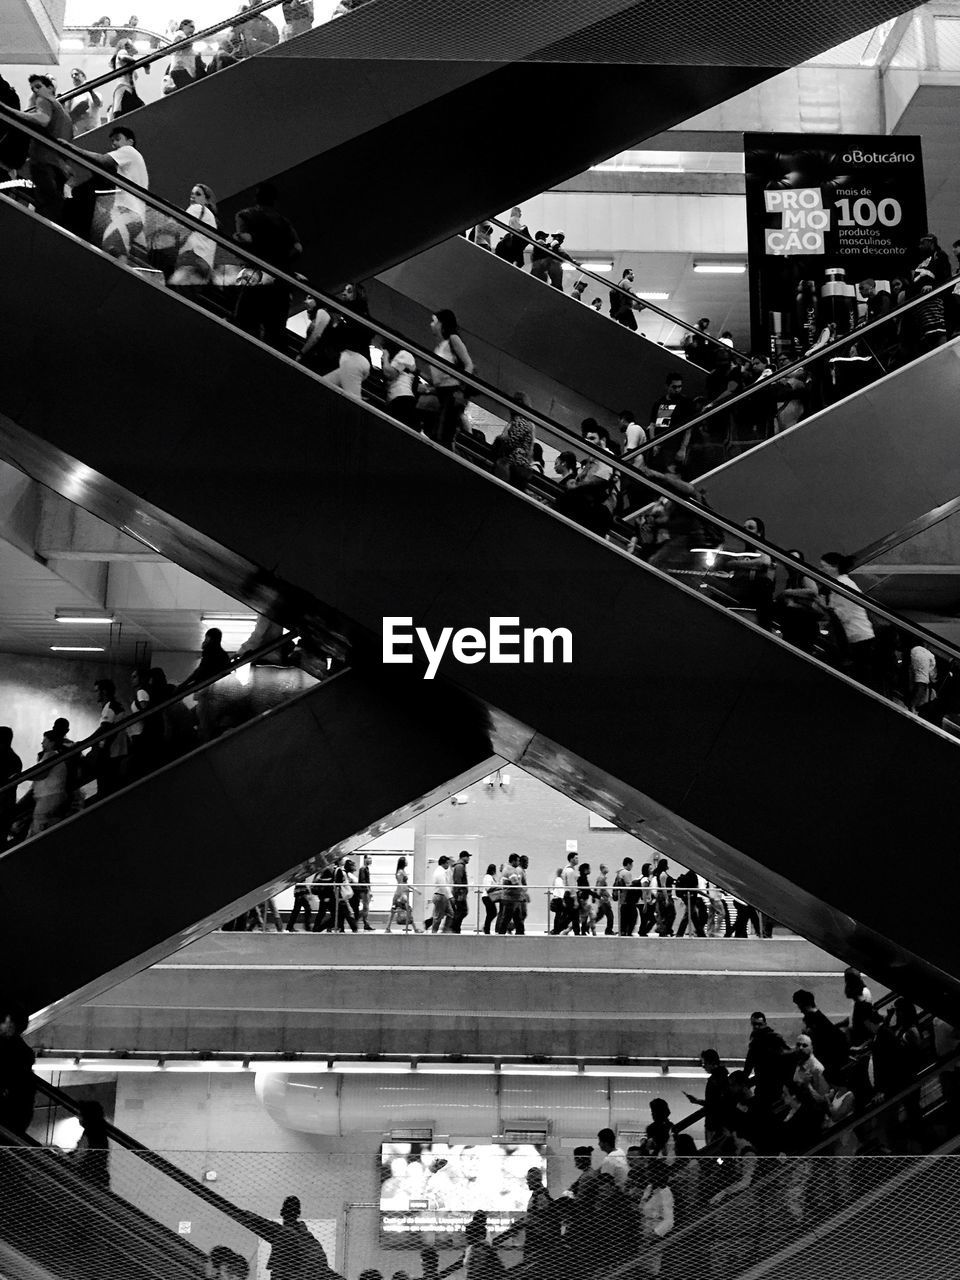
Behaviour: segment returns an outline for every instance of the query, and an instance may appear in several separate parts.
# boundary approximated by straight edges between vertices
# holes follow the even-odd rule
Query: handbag
[[[427,414],[439,414],[440,410],[440,406],[439,399],[433,391],[419,393],[416,402],[416,408],[417,412]]]

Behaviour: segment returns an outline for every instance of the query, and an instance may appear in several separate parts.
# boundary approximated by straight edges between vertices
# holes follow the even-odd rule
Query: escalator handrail
[[[153,1238],[134,1232],[129,1224],[122,1223],[110,1214],[108,1207],[89,1199],[89,1184],[85,1183],[83,1175],[65,1161],[59,1160],[57,1164],[35,1164],[31,1155],[24,1167],[55,1178],[62,1194],[68,1190],[74,1199],[80,1199],[84,1208],[109,1220],[114,1227],[135,1238],[139,1244],[155,1253],[168,1254],[172,1248],[179,1248],[185,1260],[201,1264],[205,1254],[182,1236],[168,1228],[109,1186],[97,1189],[102,1195],[119,1204],[125,1214],[130,1215],[149,1228]],[[59,1150],[39,1142],[28,1135],[16,1134],[0,1125],[0,1150],[42,1151],[53,1158]],[[72,1187],[66,1188],[56,1174],[64,1175],[73,1181]],[[158,1280],[163,1280],[163,1272],[157,1273],[151,1263],[143,1265],[149,1270],[154,1270]],[[115,1247],[125,1252],[124,1245],[114,1239]],[[84,1191],[82,1198],[75,1195],[78,1190]]]
[[[683,1132],[692,1127],[701,1120],[705,1118],[707,1108],[701,1107],[675,1123],[674,1128],[676,1132]],[[874,1003],[874,1009],[878,1012],[894,1002],[897,997],[896,992],[889,991]]]
[[[885,1111],[898,1109],[903,1101],[922,1087],[933,1073],[960,1066],[960,1049],[918,1074],[909,1086],[869,1111],[856,1117],[851,1117],[822,1136],[816,1145],[799,1155],[788,1157],[782,1169],[759,1181],[755,1178],[748,1189],[767,1190],[776,1178],[786,1176],[794,1160],[805,1160],[815,1155],[822,1147],[835,1141],[839,1135],[854,1129]],[[665,1254],[669,1253],[677,1240],[690,1239],[703,1230],[704,1225],[726,1210],[726,1205],[716,1205],[706,1210],[685,1226],[663,1238]],[[604,1280],[619,1280],[635,1273],[636,1260],[632,1259],[605,1274]],[[757,1156],[758,1160],[776,1160],[775,1156]],[[866,1159],[866,1156],[855,1156],[854,1159]]]
[[[204,40],[265,11],[283,4],[283,0],[261,0],[258,4],[238,12],[230,18],[196,32],[192,35],[162,46],[124,65],[123,69],[114,69],[94,79],[85,81],[82,85],[58,95],[58,101],[63,104],[84,93],[119,80],[123,75],[139,70]],[[117,120],[108,122],[112,125],[118,124]]]
[[[196,219],[166,200],[97,164],[95,153],[79,152],[82,165],[105,175],[113,185],[136,196],[139,200],[230,251],[234,256],[335,311],[380,336],[398,344],[431,365],[544,429],[631,482],[640,477],[647,489],[766,555],[792,573],[800,571],[833,594],[846,599],[901,631],[916,636],[937,651],[960,661],[960,648],[926,628],[869,599],[865,594],[848,588],[812,565],[789,556],[785,550],[751,533],[728,518],[660,484],[646,472],[637,470],[575,436],[572,432],[531,407],[516,403],[494,386],[407,339],[368,316],[360,316],[346,305],[236,244],[216,228]],[[16,114],[0,102],[0,119],[7,118],[15,129],[42,142],[46,148],[76,162],[76,147],[48,137],[43,131],[21,121]]]
[[[729,356],[732,352],[733,356],[745,363],[749,362],[749,355],[731,347],[712,335],[701,331],[694,325],[674,315],[654,302],[645,298],[642,292],[633,293],[614,282],[603,278],[586,268],[569,254],[564,254],[537,240],[526,232],[515,230],[498,218],[492,216],[479,220],[488,222],[554,258],[572,263],[584,278],[591,280],[599,287],[612,292],[617,292],[635,304],[640,300],[645,308],[692,334],[701,337]]]
[[[878,319],[864,323],[848,334],[827,343],[781,370],[777,370],[720,404],[706,410],[694,418],[637,447],[624,456],[625,460],[632,460],[693,429],[698,428],[706,421],[739,405],[754,395],[771,389],[797,372],[846,347],[864,339],[866,334],[892,324],[909,312],[929,303],[930,299],[952,292],[958,285],[958,277],[952,278],[932,288],[930,293],[911,298]],[[871,352],[879,365],[879,359]]]
[[[184,699],[212,686],[242,667],[250,665],[291,642],[297,633],[288,630],[280,639],[271,641],[246,655],[233,658],[230,663],[219,672],[185,688],[178,688],[174,696],[134,714],[122,718],[102,732],[95,733],[82,740],[50,760],[34,764],[0,786],[0,795],[49,772],[51,768],[66,761],[78,758],[92,747],[105,742],[156,714],[160,714],[181,703]]]
[[[140,1157],[153,1168],[170,1178],[208,1204],[236,1222],[245,1225],[249,1219],[247,1214],[220,1194],[182,1170],[162,1156],[109,1122],[105,1122],[104,1127],[108,1137],[118,1146]],[[36,1088],[60,1107],[75,1115],[79,1114],[79,1107],[76,1101],[56,1086],[35,1076]]]

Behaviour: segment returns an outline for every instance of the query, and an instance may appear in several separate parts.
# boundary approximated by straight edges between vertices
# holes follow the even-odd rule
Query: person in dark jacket
[[[35,1081],[33,1075],[34,1053],[21,1037],[28,1024],[27,1013],[15,1003],[0,1003],[0,1126],[19,1136],[25,1135],[32,1119],[35,1089]]]
[[[110,1183],[107,1123],[102,1105],[94,1100],[78,1103],[78,1115],[83,1132],[72,1159],[74,1167],[90,1184],[108,1190]]]
[[[783,1086],[793,1062],[792,1053],[783,1037],[767,1024],[765,1013],[755,1011],[751,1016],[751,1033],[744,1067],[746,1079],[754,1078],[754,1091],[755,1103],[758,1109],[770,1109],[779,1102]]]
[[[722,1062],[716,1049],[704,1049],[700,1055],[701,1064],[708,1077],[703,1099],[699,1099],[690,1093],[684,1094],[690,1101],[704,1108],[705,1137],[708,1144],[715,1141],[730,1127],[732,1119],[732,1102],[728,1070]]]
[[[322,1247],[301,1219],[301,1202],[297,1196],[287,1196],[282,1203],[280,1224],[248,1211],[241,1211],[243,1223],[250,1231],[271,1244],[271,1253],[266,1266],[273,1280],[303,1280],[304,1275],[330,1271],[324,1255],[321,1263]]]
[[[23,766],[20,758],[12,748],[13,732],[9,726],[0,726],[0,788],[22,772]],[[16,810],[17,788],[12,787],[5,791],[0,791],[0,851],[5,847]]]
[[[811,1038],[814,1056],[820,1061],[826,1071],[844,1068],[849,1060],[849,1045],[843,1030],[817,1007],[814,993],[801,988],[793,994],[792,1000],[800,1012],[806,1032]]]

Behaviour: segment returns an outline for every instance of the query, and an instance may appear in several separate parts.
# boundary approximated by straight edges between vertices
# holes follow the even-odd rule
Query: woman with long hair
[[[519,407],[510,413],[510,420],[493,444],[494,475],[525,493],[533,471],[534,428],[522,410],[530,408],[529,397],[523,392],[516,392],[513,397]]]
[[[217,243],[197,230],[190,230],[180,245],[176,265],[168,283],[172,287],[179,288],[203,286],[210,281],[217,249]],[[187,207],[187,214],[215,230],[218,225],[216,200],[212,189],[204,183],[195,183],[190,192],[190,202]]]
[[[395,918],[398,925],[403,925],[405,933],[410,926],[417,933],[424,932],[416,926],[412,895],[417,891],[409,886],[407,871],[407,860],[405,856],[398,857],[395,875],[397,886],[393,898],[385,933],[391,932]]]
[[[463,415],[470,396],[456,374],[429,364],[425,376],[431,387],[431,395],[426,398],[436,400],[435,408],[431,404],[424,427],[425,432],[445,448],[452,449],[458,431],[463,427]],[[431,317],[430,328],[437,341],[433,353],[467,375],[474,371],[473,362],[465,345],[460,337],[456,316],[452,310],[440,309]]]
[[[483,878],[483,890],[481,900],[485,909],[485,918],[483,926],[483,933],[489,935],[491,931],[491,926],[497,918],[499,909],[499,888],[496,864],[491,862],[488,866]]]

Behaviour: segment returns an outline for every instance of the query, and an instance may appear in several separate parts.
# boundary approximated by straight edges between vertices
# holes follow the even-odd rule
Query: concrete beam
[[[693,1056],[709,1044],[731,1057],[743,1054],[750,1011],[759,1007],[789,1035],[797,1019],[791,995],[800,986],[815,990],[825,1011],[837,1017],[845,1013],[840,962],[802,939],[652,939],[383,935],[276,935],[215,933],[44,1026],[34,1043],[58,1050],[386,1053],[391,1054],[566,1054],[594,1056]]]

